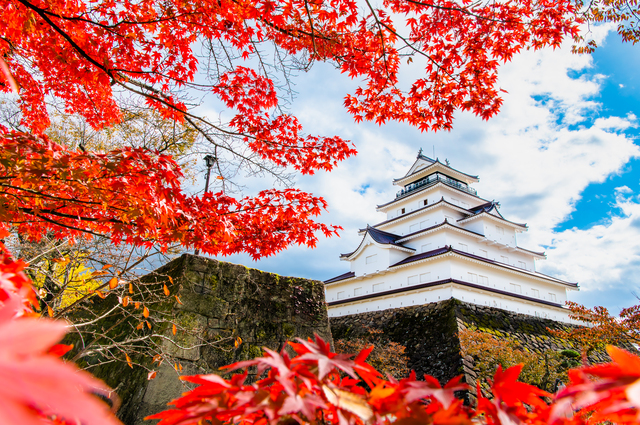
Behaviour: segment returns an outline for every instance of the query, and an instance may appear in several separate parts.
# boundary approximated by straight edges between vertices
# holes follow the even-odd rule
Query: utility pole
[[[210,155],[206,155],[204,158],[207,168],[206,181],[205,186],[205,190],[204,192],[205,194],[209,192],[209,185],[210,179],[211,169],[217,161],[217,157]],[[196,248],[195,253],[195,255],[199,255],[200,250]]]

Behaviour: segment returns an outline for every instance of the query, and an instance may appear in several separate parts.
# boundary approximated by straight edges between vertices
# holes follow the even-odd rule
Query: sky
[[[422,132],[406,124],[392,123],[381,126],[370,123],[356,124],[342,106],[343,96],[354,88],[354,82],[328,65],[320,64],[295,79],[298,95],[290,108],[308,133],[349,138],[356,146],[359,155],[342,162],[335,171],[297,178],[297,187],[325,198],[330,206],[320,221],[344,227],[339,237],[327,239],[321,236],[316,249],[293,247],[277,255],[255,262],[243,254],[219,259],[285,275],[325,280],[350,270],[348,263],[339,260],[339,254],[352,251],[359,243],[358,229],[384,220],[384,214],[375,211],[376,205],[392,200],[398,188],[391,184],[392,179],[405,175],[421,147],[426,155],[449,160],[452,167],[481,178],[474,186],[482,198],[499,201],[502,213],[507,219],[528,224],[530,231],[518,235],[518,245],[528,249],[546,251],[548,258],[537,262],[537,271],[580,284],[581,291],[569,293],[570,300],[589,306],[602,305],[617,314],[620,309],[638,303],[635,295],[640,296],[640,143],[638,139],[640,88],[640,46],[624,44],[611,28],[601,27],[594,30],[600,46],[593,55],[571,55],[571,41],[559,48],[523,52],[500,69],[500,87],[507,91],[501,113],[486,122],[469,113],[458,113],[451,132]],[[268,188],[272,182],[259,182]]]

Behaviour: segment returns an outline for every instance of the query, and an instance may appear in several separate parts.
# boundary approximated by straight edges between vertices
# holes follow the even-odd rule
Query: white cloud
[[[631,127],[636,128],[637,124],[636,120],[637,118],[634,114],[630,113],[624,118],[618,117],[599,118],[595,120],[594,126],[600,129],[605,130],[625,130]]]
[[[618,193],[615,206],[620,209],[621,215],[613,217],[604,224],[594,226],[586,230],[570,229],[554,235],[553,247],[548,254],[554,260],[544,269],[562,278],[567,278],[580,283],[584,293],[581,298],[590,299],[602,292],[617,291],[623,300],[618,300],[618,304],[623,304],[627,306],[635,301],[630,295],[640,287],[639,282],[635,277],[640,274],[640,251],[637,244],[640,239],[640,204],[637,197],[624,197],[630,192],[625,190],[624,194]],[[592,303],[598,303],[596,299]]]
[[[391,124],[381,127],[370,124],[355,125],[342,106],[342,97],[353,86],[353,82],[322,65],[312,70],[305,84],[299,84],[300,96],[292,108],[309,133],[328,135],[339,134],[353,139],[359,151],[358,156],[341,164],[336,171],[299,180],[302,189],[326,197],[331,212],[323,217],[324,221],[345,227],[340,239],[320,240],[317,250],[294,248],[275,258],[258,263],[257,267],[282,273],[325,279],[346,271],[349,265],[338,260],[338,253],[354,250],[360,240],[357,229],[382,220],[383,216],[375,211],[375,206],[392,199],[397,188],[391,185],[391,179],[405,174],[420,147],[430,154],[434,145],[438,157],[450,159],[453,167],[482,178],[476,186],[481,197],[500,201],[506,218],[529,223],[530,233],[519,236],[519,244],[527,248],[548,247],[548,259],[539,265],[540,270],[571,281],[579,281],[584,289],[577,299],[590,305],[607,302],[617,306],[623,296],[628,302],[628,290],[615,293],[625,278],[639,273],[640,204],[624,186],[617,189],[616,207],[621,211],[620,217],[605,217],[605,222],[586,230],[571,229],[558,233],[553,230],[571,214],[584,189],[591,184],[605,181],[610,176],[620,172],[630,159],[640,156],[640,150],[623,131],[637,125],[635,116],[586,119],[600,113],[601,106],[596,100],[606,76],[593,74],[591,56],[571,54],[569,42],[560,49],[524,52],[501,69],[500,84],[507,92],[501,114],[487,122],[468,114],[458,116],[451,133],[426,134],[402,124]],[[596,35],[601,44],[609,29],[597,28]],[[610,292],[605,296],[596,290],[607,287]]]

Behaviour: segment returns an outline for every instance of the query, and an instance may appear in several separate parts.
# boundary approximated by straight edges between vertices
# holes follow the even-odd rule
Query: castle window
[[[431,276],[430,278],[431,273],[429,272],[421,274],[420,275],[420,281],[421,283],[428,282],[431,280]]]
[[[421,246],[421,252],[427,252],[431,250],[432,249],[431,247],[432,245],[433,244],[429,243]]]
[[[556,294],[552,293],[548,293],[549,297],[550,302],[551,301],[554,301],[555,303],[556,299]]]
[[[539,292],[540,291],[536,289],[532,289],[532,296],[536,297],[534,298],[538,298],[540,297]]]
[[[426,199],[423,200],[423,205],[426,206],[428,205],[428,200]]]
[[[406,214],[405,213],[405,208],[400,209],[398,211],[398,215]]]
[[[377,283],[379,284],[374,284],[372,288],[372,292],[379,292],[383,290],[384,288],[384,283]]]
[[[410,285],[417,284],[418,282],[418,275],[413,275],[415,276],[409,276],[408,279],[408,284]]]
[[[521,285],[510,283],[509,286],[509,288],[511,292],[520,294],[522,293],[522,289]]]
[[[460,251],[467,252],[468,252],[468,246],[467,244],[459,243],[459,247]]]
[[[420,229],[424,229],[428,227],[428,221],[426,220],[420,222]]]
[[[504,228],[500,227],[501,226],[496,226],[496,233],[499,235],[504,235]]]
[[[506,256],[501,256],[501,261],[506,264],[509,264],[509,258]]]
[[[410,233],[416,232],[416,231],[420,230],[420,225],[417,223],[410,226]]]
[[[375,255],[367,256],[366,259],[366,264],[371,264],[376,262],[377,260],[377,254],[373,254]]]
[[[346,298],[345,297],[345,291],[341,291],[337,293],[337,298],[338,300]]]
[[[479,283],[484,285],[488,285],[489,281],[488,277],[486,276],[479,275]]]
[[[473,283],[477,283],[478,281],[478,275],[474,273],[469,272],[468,275],[468,280]]]
[[[354,296],[358,296],[363,294],[363,288],[361,287],[359,287],[354,289]]]
[[[518,261],[518,266],[521,268],[526,269],[526,263],[522,261]]]
[[[480,249],[479,251],[480,255],[481,256],[485,258],[488,258],[488,252],[485,250]]]

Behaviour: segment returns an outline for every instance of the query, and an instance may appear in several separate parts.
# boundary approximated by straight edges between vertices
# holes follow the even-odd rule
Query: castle
[[[341,255],[341,260],[350,262],[350,271],[324,282],[329,315],[333,317],[365,312],[419,305],[454,298],[472,304],[495,307],[508,311],[570,323],[568,311],[564,306],[567,299],[567,291],[578,290],[578,285],[539,273],[535,268],[535,260],[547,258],[543,252],[537,252],[518,247],[516,240],[517,234],[528,230],[527,224],[515,223],[504,218],[499,211],[499,203],[480,198],[470,184],[478,182],[478,177],[463,173],[438,160],[430,159],[421,152],[405,176],[394,180],[393,184],[401,187],[394,199],[377,207],[377,211],[387,214],[386,220],[360,230],[361,243],[354,251]]]

